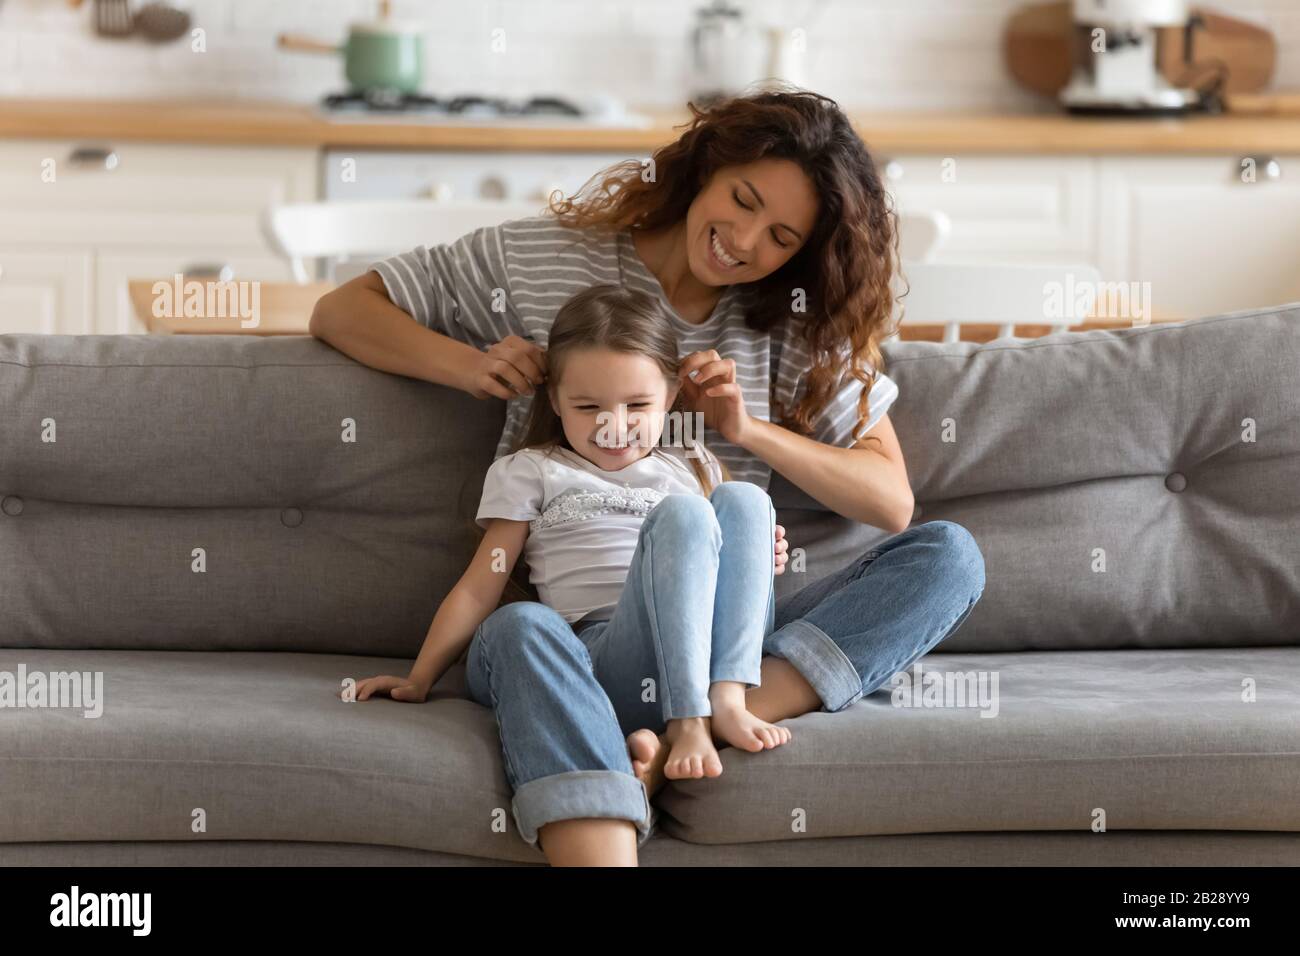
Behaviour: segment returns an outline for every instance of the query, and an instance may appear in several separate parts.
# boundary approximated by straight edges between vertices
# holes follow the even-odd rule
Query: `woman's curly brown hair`
[[[787,89],[734,97],[702,109],[688,103],[693,117],[677,140],[656,150],[648,163],[631,158],[601,171],[571,198],[552,198],[547,207],[560,223],[571,226],[654,231],[684,220],[691,202],[718,169],[768,158],[788,159],[800,165],[820,198],[815,226],[807,242],[786,264],[762,280],[744,285],[746,322],[750,328],[770,332],[780,321],[799,321],[812,364],[794,408],[786,411],[773,393],[770,399],[775,422],[808,436],[814,419],[829,402],[846,366],[863,385],[854,435],[868,418],[868,397],[876,372],[883,372],[880,342],[894,331],[892,281],[897,265],[897,218],[872,157],[835,101],[810,91]],[[794,311],[795,290],[803,290],[806,312]]]

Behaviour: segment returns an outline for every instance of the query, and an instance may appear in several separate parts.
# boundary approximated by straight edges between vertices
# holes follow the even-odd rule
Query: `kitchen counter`
[[[271,101],[132,100],[128,101],[18,99],[0,99],[0,138],[114,140],[232,145],[296,145],[390,149],[619,150],[647,154],[675,137],[674,126],[687,120],[687,112],[648,113],[654,122],[649,128],[455,126],[399,121],[329,121],[312,106]],[[1300,115],[1203,116],[1184,119],[1084,118],[1058,114],[851,113],[855,127],[876,154],[927,153],[1065,154],[1184,153],[1300,153]]]

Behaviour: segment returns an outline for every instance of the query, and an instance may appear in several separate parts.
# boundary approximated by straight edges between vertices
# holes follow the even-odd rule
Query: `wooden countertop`
[[[0,98],[0,137],[193,143],[408,149],[609,150],[647,154],[676,136],[673,126],[686,121],[687,112],[650,113],[654,125],[644,129],[539,128],[429,125],[409,122],[333,122],[322,117],[314,106],[271,101],[135,100],[68,100]],[[1085,154],[1154,153],[1300,153],[1300,115],[1201,116],[1183,119],[1085,118],[1056,113],[1026,114],[851,113],[855,127],[876,155],[916,153]]]

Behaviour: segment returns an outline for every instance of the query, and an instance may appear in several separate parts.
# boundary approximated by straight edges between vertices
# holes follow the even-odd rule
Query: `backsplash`
[[[313,102],[344,87],[341,58],[278,50],[274,44],[280,32],[296,32],[335,42],[344,36],[349,22],[374,18],[375,0],[201,0],[186,4],[204,33],[206,52],[193,52],[187,39],[156,47],[139,38],[101,39],[91,30],[93,0],[74,10],[63,0],[0,0],[0,96],[133,98],[233,96]],[[544,94],[576,96],[598,90],[647,107],[678,107],[687,96],[687,36],[702,0],[394,0],[393,16],[429,24],[425,91],[442,96],[471,92],[516,97]],[[755,22],[806,30],[806,85],[860,110],[1025,109],[1042,102],[1017,88],[1003,68],[1000,37],[1007,16],[1024,0],[751,0],[744,4]],[[1212,7],[1271,29],[1279,44],[1276,88],[1300,88],[1300,0],[1225,0]]]

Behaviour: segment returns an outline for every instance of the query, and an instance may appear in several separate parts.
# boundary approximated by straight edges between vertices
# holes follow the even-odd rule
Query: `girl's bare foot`
[[[708,717],[688,717],[668,721],[665,737],[672,746],[664,767],[664,775],[670,779],[717,777],[722,773],[722,764],[713,743]]]
[[[653,796],[664,782],[664,768],[669,752],[669,745],[650,729],[639,729],[628,736],[627,743],[634,773],[643,783],[649,796]]]
[[[711,730],[715,739],[750,752],[757,752],[782,745],[791,739],[793,733],[786,728],[764,721],[750,712],[745,705],[745,685],[733,682],[717,682],[710,687],[710,698],[712,711]]]
[[[793,733],[786,728],[763,721],[744,708],[715,708],[711,720],[712,731],[716,739],[749,752],[756,752],[777,747],[789,741]]]

